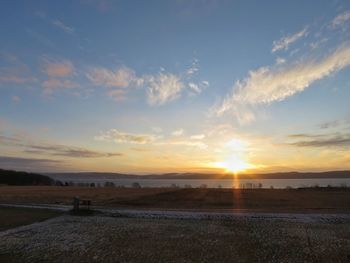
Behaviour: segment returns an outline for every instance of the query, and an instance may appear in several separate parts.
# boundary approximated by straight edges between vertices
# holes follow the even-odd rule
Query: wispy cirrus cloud
[[[198,72],[199,70],[199,60],[195,58],[192,61],[191,65],[186,72],[186,74],[190,76]]]
[[[131,90],[128,88],[137,88],[142,87],[146,93],[147,102],[152,106],[160,106],[180,98],[185,90],[192,91],[192,96],[201,93],[203,89],[209,86],[209,81],[203,81],[196,83],[190,80],[189,76],[195,73],[198,69],[195,67],[191,68],[191,72],[186,72],[185,75],[181,74],[175,74],[168,72],[163,68],[157,74],[147,74],[139,76],[136,75],[135,71],[125,66],[112,70],[102,67],[95,67],[89,70],[86,75],[90,82],[97,86],[105,87],[112,89],[106,93],[108,96],[117,101],[126,100],[126,94]]]
[[[340,128],[344,128],[349,127],[350,129],[350,117],[347,118],[341,119],[340,119],[324,122],[319,125],[319,128],[324,129]]]
[[[312,138],[317,138],[324,137],[324,135],[316,134],[299,133],[298,133],[296,134],[292,134],[288,135],[288,138],[297,139],[304,138],[302,139],[309,138],[307,139]]]
[[[283,64],[287,61],[286,60],[285,58],[278,57],[276,60],[276,64],[279,65]]]
[[[197,134],[190,136],[190,139],[195,140],[201,140],[205,138],[207,136],[204,134]]]
[[[58,160],[44,159],[30,158],[26,158],[7,156],[0,156],[0,164],[1,168],[6,169],[20,170],[31,171],[39,171],[57,169],[61,164],[62,166],[63,161]]]
[[[202,149],[207,149],[208,147],[208,145],[201,141],[200,141],[193,139],[169,139],[171,140],[167,140],[160,142],[158,142],[157,145],[176,146],[184,146],[197,148]]]
[[[0,144],[6,145],[10,144],[17,143],[21,140],[15,136],[9,136],[0,134]],[[7,127],[4,125],[3,125],[3,126]]]
[[[94,136],[95,140],[108,141],[112,141],[118,143],[125,143],[140,144],[144,144],[154,142],[157,138],[157,136],[150,134],[142,134],[128,133],[119,131],[116,129],[112,129],[110,130],[105,132],[101,132],[98,136]]]
[[[86,75],[89,80],[96,85],[101,86],[112,88],[125,88],[133,84],[140,85],[140,80],[136,77],[135,73],[132,69],[125,67],[120,68],[115,70],[111,70],[101,67],[95,67],[90,70]]]
[[[49,20],[47,15],[44,11],[40,10],[39,10],[34,13],[34,15],[38,18],[39,18],[48,23],[49,23],[55,27],[68,34],[74,34],[75,32],[75,28],[71,26],[68,25],[61,20],[59,19],[55,19]]]
[[[105,132],[101,132],[99,135],[94,137],[95,140],[119,143],[140,144],[140,145],[149,144],[154,147],[165,146],[169,147],[174,146],[183,146],[191,148],[207,149],[208,145],[201,140],[205,138],[205,134],[199,134],[191,136],[188,138],[184,138],[184,129],[179,129],[172,132],[170,138],[165,138],[161,135],[147,134],[141,134],[124,132],[114,129],[112,129]],[[148,152],[151,149],[147,149]],[[145,150],[140,150],[141,152]]]
[[[207,81],[202,81],[197,83],[191,82],[189,82],[188,85],[189,90],[193,92],[192,94],[200,94],[205,88],[209,87],[209,82]]]
[[[204,80],[204,81],[197,82],[191,81],[191,78],[186,78],[180,74],[175,74],[163,71],[159,73],[154,75],[146,75],[142,77],[142,84],[146,87],[148,103],[153,106],[159,106],[175,100],[181,97],[186,90],[189,95],[197,95],[201,93],[205,88],[209,86],[209,82]],[[187,77],[189,77],[195,73],[199,70],[198,65],[198,59],[195,63],[186,73]]]
[[[311,59],[300,61],[293,63],[262,67],[256,70],[250,71],[248,75],[245,79],[237,81],[233,87],[231,93],[222,102],[218,107],[214,107],[214,111],[218,116],[226,112],[230,112],[242,123],[246,123],[254,120],[255,116],[253,110],[254,107],[260,105],[266,105],[276,101],[281,101],[295,94],[304,90],[316,81],[324,78],[349,66],[350,64],[350,43],[345,43],[319,60]]]
[[[295,139],[299,139],[296,141],[288,143],[288,145],[299,147],[330,147],[345,148],[349,148],[350,146],[350,134],[348,133],[342,134],[344,133],[336,133],[332,134],[298,134],[298,136],[293,135],[288,137]]]
[[[26,141],[24,138],[16,136],[8,136],[0,134],[0,145],[4,145],[17,147],[23,149],[23,153],[27,153],[41,155],[46,155],[66,157],[77,158],[93,158],[106,157],[123,156],[123,153],[113,152],[105,152],[87,149],[86,148],[78,147],[70,145],[54,144],[45,142],[40,142],[34,143]]]
[[[185,87],[184,83],[181,81],[180,77],[170,73],[162,73],[162,72],[155,76],[149,75],[144,77],[147,88],[147,92],[148,102],[151,105],[162,105],[170,101],[172,101],[180,97],[182,91]]]
[[[298,147],[311,147],[322,148],[320,147],[329,148],[341,148],[341,149],[350,147],[350,125],[350,119],[344,118],[345,119],[340,119],[324,122],[316,127],[320,129],[319,132],[321,133],[303,133],[291,134],[287,136],[288,140],[292,140],[292,142],[288,142],[287,145]]]
[[[350,20],[350,10],[348,10],[338,15],[333,19],[331,23],[331,27],[335,28],[341,26],[342,26],[347,22]]]
[[[114,70],[110,70],[106,68],[100,67],[95,67],[90,69],[86,76],[94,85],[109,88],[110,90],[106,93],[109,97],[116,101],[122,101],[126,100],[126,96],[130,88],[138,87],[142,85],[144,81],[142,78],[138,78],[133,70],[127,67],[122,67]]]
[[[191,81],[188,85],[190,89],[196,93],[200,93],[201,91],[201,90],[198,84],[192,82]]]
[[[209,81],[205,80],[200,82],[202,83],[201,84],[207,87],[209,87],[210,84]]]
[[[300,31],[292,35],[285,36],[278,40],[273,42],[272,52],[275,52],[279,50],[288,50],[288,49],[290,45],[303,37],[307,36],[308,33],[307,26]]]
[[[184,129],[180,128],[181,129],[178,129],[172,132],[171,134],[172,136],[176,136],[176,137],[184,135]]]
[[[52,21],[52,24],[66,33],[70,34],[74,34],[75,30],[74,28],[65,24],[60,20],[57,19]]]
[[[191,81],[190,78],[194,75],[199,72],[199,60],[196,58],[195,57],[192,61],[191,65],[187,70],[185,74],[187,77],[188,83],[187,81],[187,88],[190,94],[191,95],[195,95],[200,94],[203,90],[209,86],[209,81],[204,80],[202,81]],[[186,86],[186,83],[184,83],[185,84]]]
[[[108,157],[123,156],[123,154],[119,153],[113,153],[105,152],[90,150],[83,148],[70,146],[60,145],[27,145],[26,148],[28,148],[24,151],[28,153],[47,154],[55,156],[59,156],[77,158],[93,158]]]

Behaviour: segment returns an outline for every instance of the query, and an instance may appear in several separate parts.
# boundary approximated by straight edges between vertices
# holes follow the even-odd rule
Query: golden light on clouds
[[[225,146],[230,150],[237,152],[241,152],[246,151],[247,146],[247,142],[246,142],[242,140],[237,139],[233,139],[229,141],[228,141]]]

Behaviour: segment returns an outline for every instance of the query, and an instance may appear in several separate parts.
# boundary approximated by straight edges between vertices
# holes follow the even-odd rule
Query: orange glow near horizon
[[[255,167],[255,166],[247,162],[241,158],[237,156],[232,156],[230,157],[224,161],[220,162],[216,162],[215,165],[216,167],[225,169],[226,172],[231,172],[229,173],[237,174],[241,172],[245,172],[247,169],[251,169]]]

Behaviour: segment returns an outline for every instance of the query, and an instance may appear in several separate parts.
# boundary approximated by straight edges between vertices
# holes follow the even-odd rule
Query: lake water
[[[319,186],[322,187],[331,186],[335,187],[344,186],[350,186],[350,178],[337,178],[331,179],[327,178],[317,179],[202,179],[185,179],[187,180],[179,179],[108,179],[99,179],[87,180],[83,179],[65,180],[61,178],[60,181],[70,181],[76,184],[89,183],[94,183],[97,185],[104,186],[105,181],[112,182],[117,186],[132,187],[132,184],[137,182],[141,187],[168,187],[175,186],[183,188],[184,187],[195,187],[193,188],[201,187],[216,188],[220,187],[225,188],[272,188],[285,188],[290,187],[294,188]]]

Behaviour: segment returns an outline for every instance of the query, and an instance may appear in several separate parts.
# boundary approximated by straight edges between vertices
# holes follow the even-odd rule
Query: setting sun
[[[216,165],[218,167],[223,168],[228,172],[236,173],[243,172],[246,170],[254,167],[253,165],[245,161],[239,157],[236,156],[232,156],[225,161],[221,162],[217,162]]]

